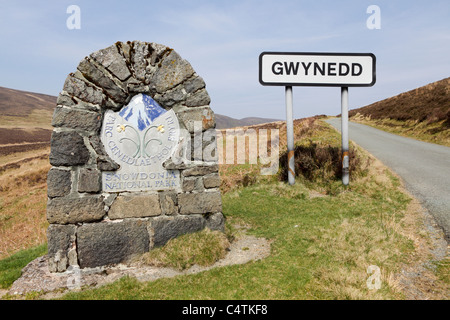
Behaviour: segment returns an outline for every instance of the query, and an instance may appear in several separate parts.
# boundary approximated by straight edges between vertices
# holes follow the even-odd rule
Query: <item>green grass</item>
[[[405,208],[409,200],[405,196],[397,195],[397,201],[393,201],[388,205],[381,206],[382,199],[373,199],[362,194],[359,202],[345,192],[336,197],[305,199],[292,198],[285,194],[286,185],[280,183],[248,187],[225,195],[223,200],[224,210],[228,219],[242,221],[252,226],[250,233],[257,236],[273,240],[271,256],[261,261],[240,265],[225,267],[194,275],[177,277],[173,279],[162,279],[147,283],[141,283],[132,278],[125,278],[115,283],[98,289],[68,294],[64,299],[258,299],[394,299],[403,297],[387,280],[390,274],[397,271],[405,256],[414,249],[411,242],[379,219],[380,214],[386,214],[385,209],[394,213],[390,214],[399,220],[401,214],[397,213]],[[380,267],[384,281],[380,290],[375,293],[367,288],[366,281],[369,276],[366,272],[367,267],[372,264]],[[300,183],[293,187],[303,193],[304,188]]]
[[[279,299],[400,299],[404,297],[391,279],[414,250],[413,242],[401,233],[400,224],[410,200],[398,187],[398,182],[394,176],[386,174],[384,170],[371,168],[372,172],[360,175],[352,180],[349,187],[344,187],[338,179],[329,181],[330,187],[323,191],[323,180],[311,181],[299,176],[294,187],[272,179],[262,180],[255,184],[231,190],[223,195],[223,210],[230,224],[237,222],[252,226],[248,232],[256,236],[271,239],[271,255],[264,260],[219,268],[193,275],[181,276],[144,283],[128,277],[98,289],[66,294],[63,299]],[[312,139],[320,145],[339,144],[338,134],[326,125],[313,126],[317,131]],[[382,287],[377,291],[369,290],[366,283],[369,276],[366,269],[371,265],[376,265],[381,269]]]
[[[404,266],[421,258],[415,249],[414,238],[417,233],[417,213],[409,211],[411,198],[402,191],[400,181],[384,167],[373,160],[366,162],[367,155],[362,153],[360,164],[370,166],[352,179],[348,187],[343,186],[339,179],[330,177],[326,188],[323,179],[312,180],[299,176],[294,187],[274,178],[259,180],[254,184],[233,189],[223,195],[223,209],[228,225],[243,224],[250,227],[248,233],[271,240],[271,255],[265,259],[244,264],[217,268],[196,274],[166,278],[144,283],[128,276],[98,289],[87,289],[66,294],[62,299],[99,299],[103,300],[124,299],[202,299],[252,299],[256,300],[273,299],[404,299],[403,295],[394,277]],[[366,282],[370,276],[366,269],[373,264],[381,269],[381,289],[369,290]],[[328,126],[324,126],[315,134],[317,142],[324,134],[332,136],[317,143],[324,145],[340,143],[336,132],[328,130]],[[178,262],[178,257],[170,257],[169,265],[185,268],[195,262],[189,259],[200,251],[193,251]],[[441,263],[437,269],[441,275],[448,274],[448,265]],[[178,242],[188,241],[191,247],[198,248],[191,237],[181,238]],[[164,257],[183,247],[178,244],[174,250],[162,249]]]
[[[196,264],[202,266],[208,266],[225,257],[226,251],[230,244],[225,233],[218,231],[212,231],[206,229],[202,231],[190,234],[186,234],[170,240],[164,247],[154,249],[133,259],[136,262],[142,265],[150,265],[160,267],[169,267],[181,270],[186,269]]]
[[[21,270],[31,261],[47,253],[47,244],[45,244],[29,249],[20,251],[17,253],[7,258],[0,261],[0,288],[5,289],[9,288],[15,280],[19,278],[21,274]]]

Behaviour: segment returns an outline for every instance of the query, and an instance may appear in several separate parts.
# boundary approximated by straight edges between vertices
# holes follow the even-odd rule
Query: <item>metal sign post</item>
[[[294,142],[293,127],[292,86],[328,86],[341,87],[342,155],[342,181],[344,185],[349,185],[349,166],[348,119],[348,87],[374,86],[376,79],[376,57],[371,53],[320,53],[302,52],[298,53],[292,52],[262,52],[259,57],[259,80],[262,85],[275,86],[285,86],[286,92],[286,114],[288,157],[288,174],[289,184],[294,184],[295,180]]]
[[[342,150],[342,181],[345,186],[349,184],[349,150],[348,127],[348,87],[341,87],[341,128]]]
[[[293,99],[292,86],[285,86],[286,102],[286,121],[287,137],[288,159],[288,180],[290,185],[293,185],[295,182],[295,167],[294,146],[294,142],[293,119]]]

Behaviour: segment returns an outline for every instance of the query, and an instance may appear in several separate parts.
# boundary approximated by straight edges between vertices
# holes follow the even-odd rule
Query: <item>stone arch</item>
[[[217,159],[213,157],[207,159],[197,158],[190,152],[183,153],[180,161],[166,160],[163,165],[165,170],[173,170],[173,176],[178,178],[176,187],[166,189],[105,191],[105,173],[119,171],[124,164],[117,161],[102,143],[101,133],[105,126],[105,114],[122,110],[135,96],[142,94],[151,97],[166,111],[173,111],[183,132],[177,143],[181,147],[183,139],[191,140],[196,134],[215,128],[215,120],[205,83],[188,62],[172,49],[160,44],[134,41],[130,42],[120,42],[91,54],[80,62],[75,72],[68,75],[58,99],[52,122],[54,129],[51,141],[50,163],[52,167],[48,175],[48,205],[47,203],[49,267],[51,271],[65,271],[70,264],[82,267],[94,267],[124,261],[133,254],[145,252],[156,246],[160,246],[178,235],[203,229],[224,230],[224,218],[222,213]],[[215,138],[208,141],[202,141],[201,150],[216,143]],[[180,156],[180,147],[175,152]]]

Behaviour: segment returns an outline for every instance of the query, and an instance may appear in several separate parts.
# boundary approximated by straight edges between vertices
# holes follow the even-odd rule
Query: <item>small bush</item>
[[[311,144],[306,146],[300,145],[295,147],[294,151],[295,163],[295,172],[296,176],[302,176],[308,180],[314,182],[325,179],[341,179],[342,175],[342,165],[341,148],[330,146],[320,146],[314,143],[309,143]],[[364,174],[368,166],[356,152],[354,148],[350,148],[349,153],[349,166],[352,176],[359,176]],[[279,176],[281,180],[286,181],[288,176],[287,157],[287,151],[280,156],[280,169]]]

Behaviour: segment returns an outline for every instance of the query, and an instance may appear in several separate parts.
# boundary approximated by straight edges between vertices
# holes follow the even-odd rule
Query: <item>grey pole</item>
[[[286,98],[286,117],[287,137],[288,159],[288,180],[290,185],[293,185],[295,182],[295,170],[294,147],[294,141],[293,118],[293,99],[292,86],[285,86]]]
[[[349,149],[348,126],[348,87],[341,87],[341,127],[342,149],[342,181],[345,186],[349,184]]]

